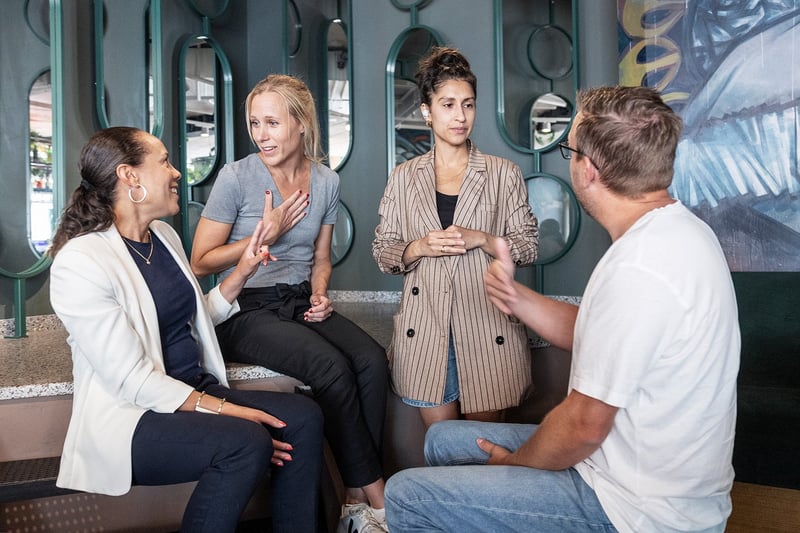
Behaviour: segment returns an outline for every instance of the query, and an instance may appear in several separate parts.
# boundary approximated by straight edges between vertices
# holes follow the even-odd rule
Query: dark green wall
[[[331,288],[343,290],[399,290],[401,278],[380,274],[371,256],[371,243],[377,219],[377,205],[387,178],[385,78],[386,61],[395,38],[410,24],[410,13],[396,9],[389,0],[352,0],[353,75],[354,107],[352,118],[353,145],[350,157],[341,170],[342,198],[351,210],[355,224],[354,244],[349,254],[334,270]],[[335,16],[337,1],[295,0],[304,19],[303,46],[297,57],[288,61],[282,56],[284,8],[283,0],[231,0],[229,11],[209,23],[210,34],[220,42],[230,62],[234,80],[234,104],[235,158],[241,157],[251,150],[243,118],[243,101],[250,87],[269,72],[289,71],[303,76],[316,91],[324,90],[317,68],[320,60],[317,50],[326,19]],[[4,0],[0,29],[0,68],[6,74],[0,82],[3,105],[0,125],[0,267],[13,271],[29,267],[36,259],[27,246],[25,166],[27,87],[23,82],[49,66],[49,49],[31,35],[24,22],[25,0]],[[488,0],[434,0],[418,13],[418,23],[434,28],[448,44],[459,47],[469,59],[479,79],[478,113],[473,138],[482,151],[513,159],[527,174],[534,170],[533,156],[510,149],[499,133],[495,117],[497,101],[494,79],[493,3]],[[64,50],[66,161],[66,190],[70,191],[78,185],[77,160],[80,147],[99,126],[95,113],[92,26],[92,3],[87,0],[64,3]],[[615,0],[578,0],[580,85],[585,86],[617,83]],[[142,57],[126,58],[142,41],[142,21],[114,24],[116,48],[107,50],[105,65],[111,123],[143,125],[140,108],[145,88],[134,71],[141,70]],[[162,1],[165,87],[165,125],[162,137],[175,160],[180,156],[177,121],[177,75],[180,46],[189,35],[203,32],[202,20],[183,0]],[[592,269],[610,242],[605,232],[585,215],[574,248],[555,264],[544,266],[544,293],[580,295]],[[28,315],[50,313],[46,274],[28,281]],[[555,151],[542,155],[542,170],[568,180],[568,166]],[[0,279],[0,317],[11,316],[11,282]],[[531,285],[535,279],[533,268],[521,269],[519,278]],[[129,0],[127,10],[142,11],[147,0]],[[200,190],[196,195],[201,199],[207,191]]]

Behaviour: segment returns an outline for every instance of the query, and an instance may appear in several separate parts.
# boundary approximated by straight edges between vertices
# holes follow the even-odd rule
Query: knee
[[[429,427],[426,433],[424,443],[424,456],[426,464],[430,466],[435,466],[444,464],[449,458],[444,455],[442,448],[442,444],[452,443],[454,439],[459,439],[458,435],[453,431],[458,427],[460,421],[450,420],[435,423]]]
[[[343,356],[336,357],[332,357],[321,358],[318,367],[317,377],[309,383],[311,385],[314,395],[321,398],[334,399],[341,399],[355,393],[357,386],[356,376]]]
[[[414,474],[418,469],[413,468],[398,472],[389,478],[385,486],[384,496],[387,522],[392,531],[401,531],[412,530],[411,524],[419,510],[419,503],[417,496],[419,481]]]
[[[300,394],[296,394],[289,397],[294,404],[291,413],[290,419],[283,421],[287,423],[287,439],[289,434],[294,439],[301,439],[306,442],[312,443],[317,442],[322,443],[324,427],[324,419],[322,411],[319,405],[313,400]]]
[[[386,482],[384,491],[384,495],[387,511],[390,507],[397,508],[402,506],[403,502],[407,501],[409,493],[410,493],[414,484],[412,473],[414,470],[413,468],[400,471],[389,478]]]
[[[250,469],[259,476],[265,474],[270,465],[273,451],[272,437],[268,430],[260,424],[242,420],[245,424],[240,424],[236,431],[230,433],[228,439],[229,443],[227,457],[228,457]]]

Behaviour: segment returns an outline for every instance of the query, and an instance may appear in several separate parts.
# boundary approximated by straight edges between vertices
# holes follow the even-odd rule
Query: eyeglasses
[[[582,156],[587,158],[593,166],[597,169],[598,167],[590,157],[585,153],[575,148],[571,147],[565,142],[558,143],[558,144],[562,157],[566,160],[572,159],[572,152],[576,153]]]
[[[585,153],[575,148],[571,147],[565,142],[560,142],[562,143],[558,143],[562,157],[566,160],[570,160],[572,157],[572,152],[588,157]]]

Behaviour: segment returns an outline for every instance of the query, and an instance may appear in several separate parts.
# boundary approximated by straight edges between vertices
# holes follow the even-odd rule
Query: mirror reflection
[[[572,71],[572,40],[564,30],[556,26],[546,25],[534,29],[529,37],[527,49],[528,59],[533,70],[540,76],[549,80],[557,80],[566,76]]]
[[[530,205],[538,220],[539,226],[539,254],[536,264],[547,264],[563,256],[572,244],[577,234],[580,214],[579,206],[573,192],[567,183],[554,176],[544,174],[526,178],[526,183]]]
[[[414,76],[420,59],[427,54],[432,47],[439,44],[438,38],[429,31],[423,28],[415,28],[407,33],[400,47],[395,61],[394,76],[394,117],[395,157],[394,166],[429,151],[431,147],[432,139],[431,133],[422,116],[419,108],[420,104],[418,90]]]
[[[535,149],[545,149],[552,146],[561,139],[569,126],[572,114],[572,104],[565,99],[553,93],[547,93],[536,98],[531,108],[530,117],[530,125],[531,145]]]
[[[534,122],[535,114],[548,111],[539,107],[552,105],[548,98],[534,102],[534,96],[560,94],[572,99],[578,88],[577,59],[572,33],[576,16],[572,13],[574,2],[555,2],[551,0],[495,0],[494,21],[498,31],[495,37],[495,80],[498,94],[497,115],[500,126],[500,133],[509,146],[523,153],[536,153],[554,148],[560,133],[554,122]]]
[[[52,146],[52,92],[50,72],[48,69],[34,81],[29,92],[29,176],[30,190],[29,235],[32,246],[40,255],[49,247],[54,228],[53,203]]]
[[[186,49],[185,70],[186,142],[186,173],[185,178],[190,185],[198,184],[208,177],[216,164],[217,157],[216,112],[216,56],[212,47],[204,39],[198,39]]]
[[[333,267],[343,260],[352,246],[354,233],[354,224],[351,213],[344,203],[340,201],[337,217],[332,236],[331,247],[331,261]]]
[[[332,169],[337,170],[350,151],[351,141],[351,112],[349,55],[347,33],[343,22],[339,19],[335,19],[329,24],[327,36],[327,48],[328,116],[328,144],[329,164]]]

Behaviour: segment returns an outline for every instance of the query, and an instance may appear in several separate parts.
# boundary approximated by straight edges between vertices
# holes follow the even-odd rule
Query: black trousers
[[[306,322],[302,315],[310,306],[306,290],[295,290],[300,286],[291,286],[288,294],[278,294],[268,289],[245,289],[239,298],[242,311],[217,327],[217,333],[224,357],[230,361],[256,364],[298,379],[311,387],[313,396],[323,410],[325,421],[325,433],[346,487],[363,487],[383,477],[380,456],[388,386],[388,366],[385,351],[374,339],[352,322],[335,312],[323,322]]]
[[[132,445],[133,483],[141,485],[159,485],[198,481],[184,513],[181,532],[234,532],[240,517],[256,488],[270,477],[273,532],[316,532],[317,507],[322,461],[323,419],[319,407],[304,395],[273,392],[232,390],[220,385],[211,385],[205,389],[210,394],[238,404],[263,410],[285,422],[287,426],[281,429],[269,427],[239,418],[192,412],[160,413],[149,411],[142,416],[134,433]],[[292,460],[280,467],[269,464],[273,452],[272,437],[293,445]]]

